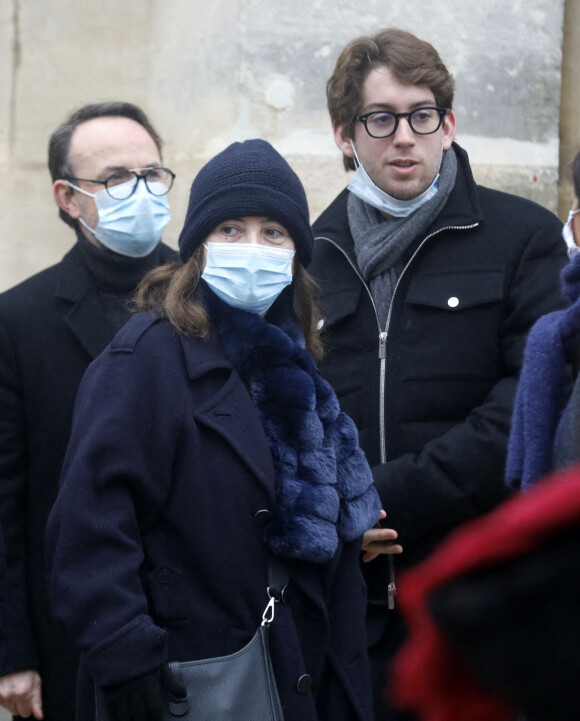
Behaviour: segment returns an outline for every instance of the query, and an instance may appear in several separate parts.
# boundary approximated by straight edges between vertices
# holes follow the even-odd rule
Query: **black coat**
[[[6,594],[5,588],[6,584],[5,577],[5,550],[2,530],[0,527],[0,675],[10,672],[10,660],[8,638],[8,624],[5,593]]]
[[[68,441],[76,391],[87,365],[109,344],[114,333],[100,304],[94,282],[76,244],[59,263],[39,273],[0,295],[0,510],[7,550],[7,603],[9,622],[10,669],[38,668],[43,680],[45,721],[66,721],[73,718],[77,654],[51,620],[45,580],[44,531],[49,512],[56,497],[61,467]],[[172,261],[176,255],[169,247],[161,246],[160,262]]]
[[[180,661],[224,655],[239,650],[255,633],[267,600],[269,554],[263,540],[263,526],[275,508],[273,463],[268,441],[250,395],[213,334],[208,341],[177,334],[167,322],[142,313],[131,320],[89,368],[79,390],[71,439],[63,470],[61,489],[47,525],[47,547],[52,568],[50,588],[54,612],[84,653],[82,666],[98,686],[121,683],[153,669],[169,659]],[[370,721],[370,688],[364,628],[366,593],[359,565],[360,540],[342,545],[327,565],[293,561],[290,567],[292,593],[288,605],[277,605],[270,647],[286,721]],[[79,721],[88,721],[94,697],[90,686],[82,687]],[[304,685],[306,674],[314,681],[311,689]]]
[[[354,419],[388,517],[386,522],[397,530],[405,551],[396,564],[409,565],[426,555],[436,542],[465,519],[485,512],[505,497],[504,466],[513,403],[527,332],[539,316],[563,305],[558,275],[566,260],[565,245],[561,237],[561,223],[552,213],[527,200],[475,185],[466,153],[455,145],[458,158],[457,181],[445,206],[424,236],[414,242],[402,262],[386,329],[379,327],[370,294],[358,270],[346,211],[347,191],[342,192],[314,224],[316,240],[314,260],[309,270],[320,283],[328,352],[320,368],[336,391],[343,410]],[[386,569],[375,561],[367,570],[373,593],[386,588]],[[383,392],[381,386],[381,369],[385,370]]]

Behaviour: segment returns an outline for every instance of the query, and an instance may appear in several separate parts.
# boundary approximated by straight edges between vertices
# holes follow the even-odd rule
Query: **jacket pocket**
[[[405,405],[412,405],[411,395],[420,406],[440,404],[443,397],[463,397],[476,405],[485,397],[495,382],[505,373],[503,355],[506,338],[505,325],[504,268],[486,268],[474,272],[458,270],[417,275],[411,279],[407,289],[404,306],[400,304],[390,331],[390,349],[387,343],[388,364],[399,382],[420,381],[430,383],[444,381],[446,386],[407,385],[401,392],[406,398]],[[445,403],[463,409],[463,403]],[[435,417],[441,419],[440,409]]]
[[[187,596],[184,579],[180,571],[169,567],[159,567],[147,573],[147,582],[153,607],[152,616],[157,623],[186,623],[188,618]]]
[[[411,304],[422,305],[452,312],[460,312],[464,310],[487,304],[502,301],[504,294],[504,285],[505,271],[503,267],[464,271],[453,271],[419,275],[415,276],[410,283],[407,295],[407,302]]]

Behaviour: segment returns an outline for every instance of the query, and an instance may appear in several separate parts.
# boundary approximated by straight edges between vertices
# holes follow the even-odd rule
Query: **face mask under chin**
[[[360,161],[353,141],[351,140],[357,167],[354,175],[347,187],[349,191],[361,200],[387,215],[399,218],[407,217],[435,196],[438,189],[439,174],[437,174],[432,183],[424,192],[414,198],[407,200],[400,200],[393,197],[381,189],[373,182]],[[441,158],[439,164],[440,168],[443,151],[443,140],[441,146]]]

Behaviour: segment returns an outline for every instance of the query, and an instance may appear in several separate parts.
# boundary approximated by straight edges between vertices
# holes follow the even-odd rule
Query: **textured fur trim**
[[[567,309],[555,311],[539,318],[529,332],[512,416],[505,475],[507,485],[514,489],[527,489],[553,470],[554,445],[566,395],[566,388],[569,377],[566,365],[577,345],[580,332],[580,254],[577,254],[561,273],[563,292],[572,303]]]
[[[276,472],[275,488],[277,507],[273,520],[266,526],[264,537],[269,548],[278,555],[314,562],[327,562],[336,552],[339,536],[345,541],[354,540],[376,523],[381,506],[368,464],[358,444],[357,430],[351,419],[340,411],[337,399],[331,387],[319,374],[313,359],[306,350],[303,335],[295,322],[288,316],[277,326],[258,315],[231,308],[205,287],[202,295],[225,353],[235,367],[250,393],[268,438]]]

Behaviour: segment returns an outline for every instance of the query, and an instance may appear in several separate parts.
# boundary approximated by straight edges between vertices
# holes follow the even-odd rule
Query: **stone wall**
[[[75,0],[0,0],[0,169],[3,179],[0,201],[0,290],[57,261],[73,242],[71,230],[58,220],[46,164],[47,140],[52,130],[71,110],[89,101],[127,99],[144,107],[166,140],[165,161],[178,175],[171,197],[173,219],[165,238],[174,245],[184,216],[190,182],[201,164],[232,141],[261,136],[269,140],[287,157],[307,187],[313,219],[348,181],[332,139],[325,104],[325,84],[341,48],[352,38],[389,25],[408,29],[435,45],[458,82],[455,107],[458,123],[458,141],[469,151],[478,181],[527,196],[556,211],[558,202],[559,133],[564,0],[406,0],[292,0],[102,0],[94,4]]]

